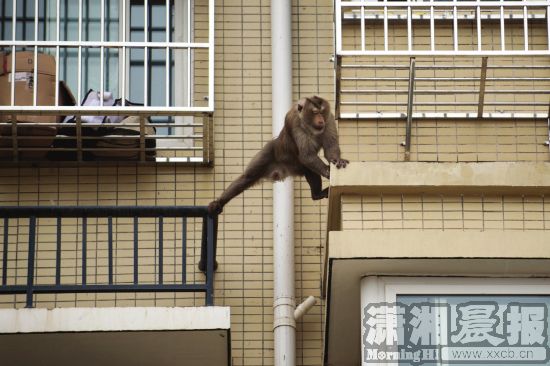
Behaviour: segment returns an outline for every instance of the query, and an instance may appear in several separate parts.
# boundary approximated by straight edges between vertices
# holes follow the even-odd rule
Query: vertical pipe
[[[294,217],[293,206],[293,180],[288,178],[281,182],[273,183],[273,233],[274,256],[273,260],[274,274],[274,350],[275,366],[295,365],[295,321],[294,316],[295,304],[294,281],[294,232],[293,221]],[[283,126],[286,112],[292,106],[292,51],[291,24],[292,16],[290,0],[271,0],[272,73],[272,128],[273,136],[277,136]]]
[[[547,50],[550,50],[550,6],[548,6],[547,9],[546,17],[547,23]]]
[[[340,54],[342,50],[342,41],[341,37],[342,31],[341,27],[342,23],[341,16],[341,0],[336,0],[334,1],[335,5],[335,10],[334,8],[335,16],[335,33],[336,31],[335,49],[336,55]],[[550,11],[550,6],[549,9]]]

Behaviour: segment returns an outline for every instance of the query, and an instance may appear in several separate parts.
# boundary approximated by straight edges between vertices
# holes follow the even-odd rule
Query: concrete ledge
[[[183,364],[187,366],[201,366],[205,365],[226,366],[231,364],[230,316],[229,307],[187,307],[181,308],[151,307],[129,308],[70,308],[42,309],[0,309],[0,353],[2,357],[2,365],[31,365],[54,366],[62,365],[97,366],[142,365],[171,366]]]
[[[348,231],[330,231],[329,236],[329,243],[328,258],[335,258],[477,258],[539,258],[550,259],[550,244],[547,231],[466,231],[450,230],[446,231],[436,230],[378,230],[364,231],[350,230]]]
[[[550,194],[550,163],[510,162],[464,163],[385,162],[352,162],[344,169],[331,169],[329,201],[328,226],[326,230],[341,230],[341,195],[346,194],[405,194],[409,193],[448,194],[477,194],[481,193],[492,194]]]
[[[430,192],[434,189],[441,189],[457,191],[464,190],[481,189],[493,192],[497,188],[507,192],[516,190],[522,192],[550,192],[550,163],[508,162],[464,163],[434,163],[412,162],[353,162],[344,169],[332,169],[330,182],[331,188],[341,188],[362,187],[357,192],[373,192],[378,191],[385,192],[397,190],[400,194],[403,189],[415,189],[420,190],[429,188]]]
[[[125,308],[119,307],[117,308],[66,308],[44,309],[0,309],[0,334],[13,333],[77,332],[136,331],[187,330],[230,329],[230,314],[229,307],[183,307],[179,308],[153,307],[145,307]]]

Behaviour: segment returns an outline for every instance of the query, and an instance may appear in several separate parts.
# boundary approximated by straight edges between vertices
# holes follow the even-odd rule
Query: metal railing
[[[5,67],[16,71],[16,52],[29,51],[34,53],[32,103],[22,103],[16,99],[15,81],[9,83],[9,103],[0,106],[0,161],[18,162],[24,160],[41,162],[51,160],[46,153],[53,152],[62,158],[55,161],[73,161],[106,160],[93,155],[104,155],[111,150],[133,158],[120,157],[111,160],[128,160],[209,164],[213,159],[211,133],[214,108],[214,28],[215,0],[165,1],[162,24],[152,24],[160,21],[158,16],[152,17],[148,0],[135,4],[128,0],[118,2],[118,17],[112,18],[107,15],[112,3],[103,0],[95,2],[57,0],[52,3],[39,5],[39,0],[23,0],[23,6],[34,3],[33,14],[20,16],[22,2],[14,0],[5,4],[11,7],[11,14],[4,14],[2,25],[11,24],[10,35],[0,40],[0,52],[9,53]],[[82,131],[98,127],[82,123],[81,116],[108,115],[155,117],[168,116],[170,120],[152,124],[158,128],[155,134],[147,134],[137,126],[141,141],[131,147],[118,142],[116,147],[91,146],[100,137],[83,134],[67,136],[58,133],[64,125],[53,121],[26,125],[27,132],[18,130],[5,121],[26,120],[20,116],[75,116],[75,129]],[[38,53],[47,53],[55,58],[55,100],[48,104],[39,101]],[[59,105],[61,72],[68,78],[72,76],[76,105]],[[89,86],[85,85],[84,75],[100,94],[98,106],[79,106]],[[121,105],[116,107],[104,105],[104,98],[109,82],[118,91],[114,98],[121,98]],[[92,37],[85,27],[90,21],[90,3],[99,10],[98,28]],[[52,129],[59,134],[51,144],[31,127]],[[133,5],[142,7],[140,18],[143,28],[130,24],[137,11],[129,11]],[[138,81],[130,72],[132,62],[138,62],[144,81]],[[123,136],[100,136],[101,141],[111,142],[130,138]],[[67,15],[67,8],[76,6],[78,15],[75,19]],[[99,65],[96,75],[89,66],[84,68],[84,62]],[[21,26],[28,26],[31,36],[19,34]],[[61,139],[75,141],[70,146],[55,144]],[[144,105],[127,104],[126,99],[139,98],[133,101]],[[58,153],[65,151],[74,152],[69,158]],[[154,147],[144,145],[145,140],[155,142]],[[49,26],[48,31],[39,29],[39,24]],[[92,52],[96,56],[91,62],[87,59]],[[77,30],[66,29],[69,22]],[[169,133],[159,132],[159,129],[171,129]],[[62,71],[59,65],[71,63],[71,69],[66,64]],[[69,53],[73,53],[73,59],[67,62]],[[163,94],[164,100],[152,100]],[[42,9],[46,7],[50,7],[48,15]],[[152,71],[153,64],[157,67],[155,76]],[[137,89],[143,90],[143,95],[138,95]],[[132,37],[132,29],[139,35]],[[107,30],[116,33],[109,36]]]
[[[335,0],[335,85],[336,89],[335,114],[339,120],[362,120],[395,119],[405,122],[404,159],[410,159],[412,121],[416,119],[466,119],[475,120],[484,118],[521,120],[550,119],[550,0],[450,1],[383,1],[369,0],[355,1]]]
[[[539,1],[521,0],[480,1],[374,1],[370,0],[356,1],[335,0],[336,44],[336,54],[343,56],[492,56],[523,56],[527,55],[540,56],[550,56],[550,0]],[[506,49],[506,25],[522,19],[523,43],[522,49]],[[461,48],[459,44],[459,21],[475,21],[475,48],[467,50]],[[532,47],[529,31],[529,20],[542,21],[547,32],[545,46],[542,50]],[[343,43],[343,26],[346,22],[360,25],[359,42],[351,44],[347,50]],[[451,22],[452,39],[451,48],[447,42],[438,42],[439,35],[436,35],[436,21],[447,20]],[[493,38],[484,48],[482,39],[483,28],[494,23],[497,20],[500,43],[495,43]],[[428,26],[429,48],[424,44],[415,44],[414,25],[424,24]],[[379,23],[384,42],[376,42],[374,35],[367,34],[367,28],[369,24]],[[390,33],[402,25],[405,41],[400,44],[395,38],[390,38]],[[370,35],[371,39],[367,46],[367,39]]]
[[[201,292],[205,294],[205,302],[207,306],[213,305],[214,275],[217,265],[216,261],[217,217],[208,216],[207,207],[197,206],[108,206],[102,207],[86,206],[40,207],[0,207],[0,216],[3,220],[3,235],[0,295],[13,294],[26,294],[26,307],[33,307],[34,294],[144,292]],[[80,220],[80,241],[78,250],[80,257],[80,265],[71,263],[80,270],[79,280],[71,277],[71,281],[80,283],[64,283],[63,219],[76,218]],[[89,237],[88,221],[97,218],[107,219],[103,226],[106,237],[106,248],[100,248],[96,245],[95,249],[105,260],[106,272],[103,277],[104,282],[98,281],[91,283],[88,271],[92,266],[88,265]],[[188,218],[202,218],[201,251],[198,267],[205,275],[204,283],[189,283],[187,278]],[[144,264],[139,265],[140,255],[140,219],[155,218],[155,233],[154,265],[155,279],[146,283],[140,282],[140,271],[149,268]],[[20,222],[24,219],[28,224],[26,259],[26,284],[17,284],[16,274],[10,273],[21,269],[10,268],[10,263],[15,263],[10,258],[10,220],[16,220],[17,238],[21,235],[20,227],[27,226]],[[165,219],[179,220],[181,229],[181,258],[181,267],[174,258],[172,265],[179,278],[170,282],[165,275]],[[114,234],[113,221],[122,218],[132,219],[128,224],[132,226],[131,232],[126,232],[127,240],[131,241],[131,255],[126,266],[132,269],[124,281],[118,281],[116,248],[117,241],[113,239]],[[53,254],[54,265],[48,274],[40,276],[41,283],[37,283],[39,264],[43,270],[47,260],[37,259],[39,246],[37,231],[40,227],[39,219],[55,219],[48,232],[52,235],[49,251]],[[14,250],[21,256],[21,249],[18,245]],[[94,271],[98,272],[96,257]]]
[[[335,0],[336,96],[336,115],[342,119],[375,119],[379,118],[406,119],[409,111],[414,118],[548,118],[550,87],[550,1],[509,0],[493,1],[351,1]],[[416,63],[414,80],[407,74],[413,57]]]

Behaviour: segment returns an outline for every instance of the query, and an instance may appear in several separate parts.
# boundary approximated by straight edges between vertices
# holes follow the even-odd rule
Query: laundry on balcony
[[[156,145],[155,139],[150,137],[156,134],[156,129],[151,123],[148,117],[138,116],[110,115],[82,115],[79,123],[76,116],[68,116],[63,119],[63,125],[59,130],[59,134],[53,145],[53,151],[47,156],[53,160],[71,160],[76,159],[78,140],[80,136],[84,160],[136,160],[140,158],[140,149],[146,160],[154,160],[156,155],[155,151]],[[80,106],[87,107],[115,107],[123,105],[121,98],[115,99],[112,92],[106,91],[102,93],[91,88],[86,94]],[[144,106],[125,99],[124,106]]]

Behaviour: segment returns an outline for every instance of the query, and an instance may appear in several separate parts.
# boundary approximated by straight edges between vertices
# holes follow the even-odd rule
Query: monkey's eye
[[[318,109],[314,109],[311,111],[315,114],[319,114],[320,113]]]

